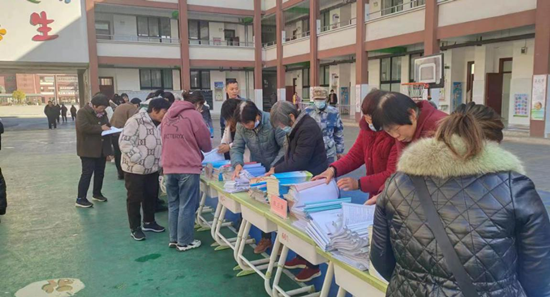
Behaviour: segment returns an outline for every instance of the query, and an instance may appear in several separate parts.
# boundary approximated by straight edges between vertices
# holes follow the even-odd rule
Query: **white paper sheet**
[[[343,203],[342,206],[344,225],[348,226],[359,223],[363,223],[367,222],[369,226],[372,225],[374,219],[375,205],[367,205],[347,203]]]
[[[124,130],[120,128],[120,129],[115,127],[111,127],[111,129],[109,130],[104,131],[100,134],[103,136],[105,136],[113,134],[119,133],[123,131]]]

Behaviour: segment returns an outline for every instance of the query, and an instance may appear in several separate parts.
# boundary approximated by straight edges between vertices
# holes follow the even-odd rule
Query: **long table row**
[[[284,219],[273,213],[268,205],[250,198],[247,193],[236,193],[232,194],[225,192],[223,182],[209,180],[201,175],[201,189],[202,195],[196,221],[201,230],[210,230],[212,236],[215,241],[216,250],[231,248],[237,265],[234,270],[241,270],[236,276],[241,276],[256,273],[264,279],[264,287],[269,296],[283,296],[287,297],[298,295],[313,297],[319,296],[324,297],[328,296],[333,277],[339,288],[337,296],[345,296],[347,291],[354,296],[371,296],[376,297],[385,295],[387,284],[367,271],[362,271],[335,258],[331,254],[320,249],[313,240],[305,232],[293,226],[294,218]],[[328,263],[328,269],[320,292],[316,292],[312,285],[289,291],[284,291],[279,285],[289,249],[293,251],[314,265]],[[270,257],[253,261],[246,258],[243,253],[245,246],[253,241],[248,235],[252,225],[267,233],[277,231],[277,236]],[[235,238],[227,238],[220,232],[222,227],[228,226],[229,222],[223,222],[227,209],[233,213],[242,215],[242,222]],[[213,198],[218,197],[218,202],[212,221],[208,221],[203,214],[213,211],[204,206],[207,197]],[[277,263],[278,250],[283,246]],[[272,281],[274,269],[275,273]]]

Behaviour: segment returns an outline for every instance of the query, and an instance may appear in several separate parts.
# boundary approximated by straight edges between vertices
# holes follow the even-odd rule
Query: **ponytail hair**
[[[470,159],[478,155],[483,149],[485,141],[494,141],[500,143],[503,139],[503,133],[504,125],[500,116],[492,108],[472,102],[470,103],[461,105],[450,115],[441,121],[439,128],[436,133],[435,137],[438,141],[442,141],[452,152],[456,156],[464,160]],[[465,145],[465,150],[460,152],[454,147],[452,139],[455,134],[462,139]]]
[[[203,97],[202,92],[198,91],[194,91],[192,92],[186,92],[182,94],[183,96],[184,101],[187,101],[195,105],[198,104],[199,104],[203,105],[205,102],[204,95]]]

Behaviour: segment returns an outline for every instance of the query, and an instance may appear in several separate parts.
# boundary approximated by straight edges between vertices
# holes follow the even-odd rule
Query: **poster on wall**
[[[340,90],[340,98],[341,114],[344,115],[349,115],[350,113],[349,91],[349,88],[347,87],[341,87]]]
[[[539,120],[544,121],[545,102],[546,98],[547,80],[547,75],[535,75],[533,78],[532,97],[531,120]]]
[[[457,107],[463,103],[462,83],[463,82],[453,82],[452,91],[452,102],[453,110],[456,110]]]
[[[224,91],[223,93],[224,83],[222,82],[214,82],[215,94],[215,100],[218,101],[223,101],[224,99]]]
[[[528,117],[529,105],[528,107],[529,102],[528,98],[528,94],[515,94],[514,97],[514,112],[513,116],[516,117]]]

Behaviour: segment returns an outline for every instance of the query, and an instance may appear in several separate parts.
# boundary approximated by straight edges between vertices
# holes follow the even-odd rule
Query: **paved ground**
[[[238,278],[232,269],[235,265],[230,251],[215,252],[209,246],[212,242],[209,233],[198,233],[197,237],[203,241],[204,247],[183,254],[167,248],[167,234],[149,234],[146,242],[134,242],[129,236],[125,207],[125,190],[122,182],[117,181],[114,166],[107,166],[104,193],[111,200],[106,204],[96,204],[95,209],[74,209],[74,202],[80,170],[79,160],[75,153],[74,123],[62,124],[58,130],[47,130],[47,119],[15,118],[1,117],[8,130],[2,137],[2,149],[0,153],[0,166],[7,180],[9,203],[8,214],[1,219],[0,228],[0,296],[12,296],[20,289],[33,282],[56,278],[77,278],[87,287],[76,296],[265,296],[261,278],[255,275]],[[529,175],[550,205],[548,176],[550,165],[549,146],[505,141],[504,146],[518,155],[525,162]],[[349,126],[345,130],[346,148],[351,147],[358,132],[357,128]],[[358,203],[366,197],[359,192],[349,193]],[[167,217],[165,212],[156,217],[161,225],[166,225]],[[297,287],[285,277],[283,287]],[[358,177],[364,174],[364,169],[360,169],[350,175]],[[31,297],[43,296],[36,294],[21,295]],[[319,279],[314,284],[321,284]]]

